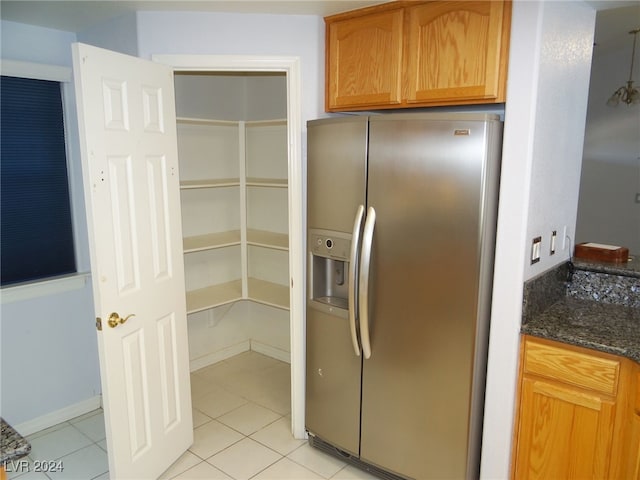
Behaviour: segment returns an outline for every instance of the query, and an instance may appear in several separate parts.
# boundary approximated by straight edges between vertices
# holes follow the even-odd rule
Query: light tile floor
[[[223,479],[246,480],[362,479],[375,480],[373,476],[310,447],[306,441],[293,439],[290,429],[290,369],[288,364],[251,351],[191,373],[191,381],[194,428],[194,444],[163,474],[162,479]],[[61,461],[65,469],[61,472],[35,472],[23,463],[14,466],[23,467],[21,471],[9,472],[8,479],[33,480],[70,480],[109,479],[105,434],[102,411],[98,410],[29,436],[33,448],[26,460],[32,464],[39,459]]]

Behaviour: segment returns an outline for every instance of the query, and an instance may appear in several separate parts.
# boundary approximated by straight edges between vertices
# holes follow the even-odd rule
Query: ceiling
[[[105,21],[136,11],[186,11],[272,14],[311,15],[324,16],[382,3],[389,0],[152,0],[132,1],[110,0],[93,1],[79,0],[0,0],[0,17],[5,20],[73,32],[80,32]]]
[[[0,0],[0,17],[5,20],[73,32],[80,32],[101,23],[135,11],[182,11],[306,15],[315,15],[324,16],[367,6],[383,3],[389,0],[144,0],[132,1],[110,0]],[[628,31],[640,27],[640,0],[587,0],[586,2],[599,12],[596,27],[596,43],[599,49],[618,48],[626,42],[630,43]]]

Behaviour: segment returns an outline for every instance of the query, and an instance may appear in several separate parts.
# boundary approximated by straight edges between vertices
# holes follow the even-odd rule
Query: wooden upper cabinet
[[[403,35],[403,10],[397,9],[328,23],[327,28],[328,48],[327,69],[330,73],[327,78],[327,96],[330,100],[330,108],[337,108],[365,106],[377,104],[396,105],[401,102],[402,39]]]
[[[511,0],[483,1],[399,1],[326,17],[326,111],[332,111],[418,107],[425,106],[504,102],[511,14]]]
[[[408,39],[407,70],[407,102],[416,102],[473,100],[504,101],[504,96],[502,62],[507,56],[501,54],[507,40],[503,40],[502,30],[504,25],[504,3],[496,1],[443,2],[429,3],[407,8],[407,35]]]

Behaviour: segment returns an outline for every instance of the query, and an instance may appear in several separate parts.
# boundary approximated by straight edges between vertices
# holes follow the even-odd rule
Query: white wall
[[[287,97],[286,78],[283,73],[282,75],[260,76],[250,76],[246,77],[247,87],[247,102],[245,106],[245,120],[254,120],[285,119],[287,116]]]
[[[620,13],[628,18],[629,29],[620,24],[617,41],[609,45],[596,39],[597,45],[594,50],[589,97],[576,235],[576,243],[591,241],[628,247],[632,253],[640,255],[640,203],[635,203],[635,195],[640,192],[640,105],[628,106],[622,103],[616,107],[607,107],[606,102],[613,92],[626,83],[629,77],[633,37],[626,32],[640,25],[640,4],[635,6],[622,8]],[[640,73],[640,37],[637,42],[634,70],[635,87],[639,89]],[[621,15],[617,11],[607,10],[598,13],[597,22],[610,22],[611,15]]]
[[[176,75],[175,82],[177,115],[185,117],[206,118],[236,121],[286,119],[287,113],[286,74],[267,74],[260,75],[234,75],[230,74],[206,75],[200,74],[196,75],[182,74]]]
[[[31,299],[13,300],[15,289],[3,290],[0,323],[1,372],[0,415],[14,425],[42,425],[39,420],[78,404],[80,409],[101,393],[93,302],[90,276],[79,280],[71,289],[61,293],[43,293],[39,288],[32,288]],[[72,62],[70,46],[77,38],[72,33],[2,21],[1,59],[70,67]],[[80,162],[75,100],[71,81],[64,89],[70,186],[78,268],[81,272],[90,270]]]
[[[302,101],[302,122],[324,115],[324,23],[322,17],[310,16],[272,15],[193,12],[139,12],[138,17],[138,39],[139,57],[150,58],[154,54],[197,54],[295,56],[300,58],[301,65]]]
[[[512,29],[499,212],[498,230],[484,423],[481,479],[503,479],[509,477],[519,333],[521,323],[523,282],[539,273],[567,260],[570,248],[559,249],[554,256],[548,256],[549,233],[556,228],[560,234],[565,224],[571,236],[575,226],[579,178],[595,12],[583,2],[535,2],[516,0],[513,7]],[[543,235],[542,260],[533,266],[529,264],[531,237]]]
[[[72,63],[70,44],[77,39],[74,33],[1,20],[0,30],[1,40],[1,58],[37,63],[49,64],[70,67]]]
[[[595,22],[595,11],[581,2],[544,2],[543,21],[541,28],[541,45],[537,95],[535,110],[536,121],[533,148],[533,162],[527,231],[527,238],[530,248],[532,238],[542,236],[541,261],[531,266],[529,257],[525,259],[525,280],[530,278],[566,260],[572,250],[575,229],[581,165]],[[550,237],[554,229],[558,235],[555,255],[550,255]],[[563,242],[565,228],[570,241]]]
[[[137,40],[137,19],[135,13],[131,13],[94,26],[78,33],[77,38],[79,42],[85,43],[99,47],[126,54],[136,56],[138,51]]]

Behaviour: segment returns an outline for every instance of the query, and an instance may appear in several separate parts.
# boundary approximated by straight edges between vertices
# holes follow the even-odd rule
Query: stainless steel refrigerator
[[[306,425],[312,445],[351,461],[384,478],[439,479],[474,478],[478,476],[493,265],[502,126],[497,116],[484,114],[389,114],[354,116],[308,121],[308,258],[306,348]]]

